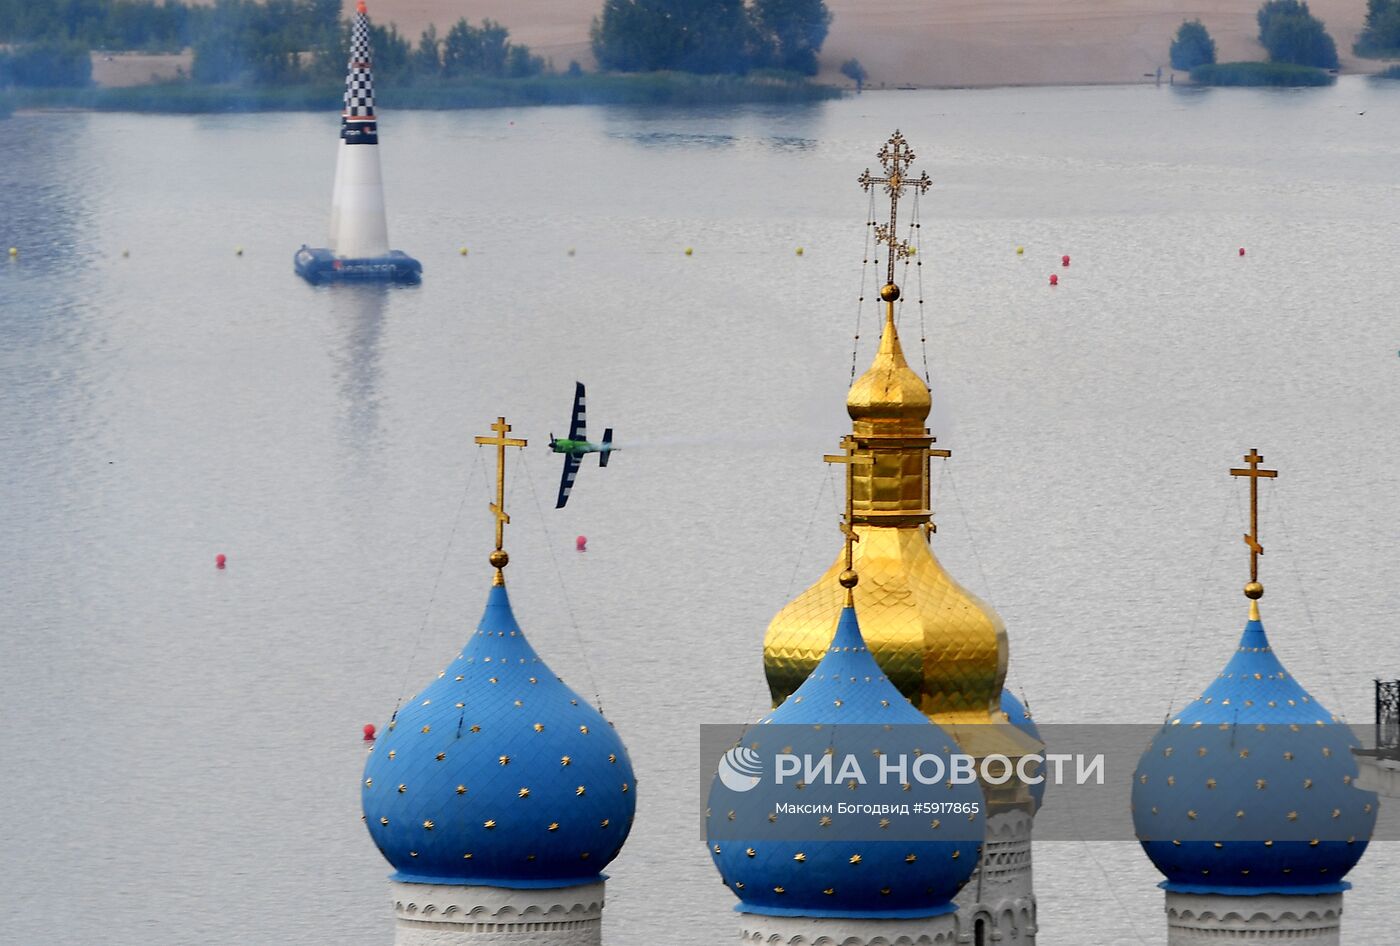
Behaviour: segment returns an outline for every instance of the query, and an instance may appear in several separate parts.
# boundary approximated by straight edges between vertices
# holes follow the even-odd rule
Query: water
[[[360,725],[379,722],[452,657],[479,616],[489,580],[488,458],[470,443],[502,412],[530,442],[511,476],[510,579],[520,620],[557,672],[602,703],[629,743],[641,784],[636,829],[609,873],[609,944],[731,942],[736,921],[697,834],[697,723],[752,718],[765,703],[760,640],[768,619],[837,553],[836,505],[821,458],[843,432],[867,205],[854,180],[897,125],[936,182],[922,206],[923,313],[939,440],[955,452],[939,487],[937,550],[951,571],[1002,611],[1013,639],[1012,683],[1044,722],[1152,721],[1197,693],[1227,659],[1244,618],[1243,486],[1224,472],[1254,445],[1283,476],[1265,489],[1265,615],[1282,656],[1327,707],[1368,723],[1372,677],[1400,675],[1392,628],[1400,600],[1396,282],[1400,94],[1347,78],[1334,88],[1294,93],[1116,88],[883,93],[797,110],[739,108],[700,112],[584,108],[387,114],[382,123],[392,242],[425,262],[421,288],[309,288],[291,275],[292,250],[324,239],[333,164],[335,116],[19,115],[0,135],[0,244],[20,246],[20,260],[0,265],[0,448],[5,458],[0,579],[3,943],[390,943],[385,865],[359,825]],[[1158,877],[1133,843],[1045,843],[1036,850],[1043,944],[1164,942]],[[589,383],[591,424],[615,426],[623,450],[605,472],[587,462],[567,510],[551,510],[559,466],[543,445],[565,429],[574,378]],[[1399,852],[1378,843],[1353,873],[1345,923],[1351,943],[1389,942]],[[911,303],[900,316],[908,351],[922,369],[920,313]],[[876,321],[866,305],[858,365],[868,362]]]

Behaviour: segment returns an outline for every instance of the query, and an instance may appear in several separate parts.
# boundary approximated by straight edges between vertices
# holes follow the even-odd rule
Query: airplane
[[[586,438],[585,401],[585,388],[582,382],[576,382],[573,414],[568,439],[557,439],[550,433],[549,447],[552,451],[563,455],[565,459],[559,491],[555,508],[563,508],[567,502],[583,457],[590,453],[599,453],[599,468],[607,466],[611,452],[619,448],[612,446],[613,428],[605,428],[601,444],[590,443]]]

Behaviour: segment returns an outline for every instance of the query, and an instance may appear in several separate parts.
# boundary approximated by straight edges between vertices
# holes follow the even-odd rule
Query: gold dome
[[[1014,758],[1041,750],[1039,744],[1008,723],[999,708],[1010,654],[1005,627],[998,614],[948,575],[930,549],[929,461],[933,439],[924,425],[931,406],[930,389],[905,361],[889,301],[880,347],[870,369],[851,387],[847,401],[855,441],[849,478],[852,521],[856,534],[852,566],[860,581],[853,589],[854,603],[868,647],[896,687],[931,719],[946,728],[966,752],[980,756],[994,752]],[[780,611],[767,628],[764,649],[765,671],[775,706],[800,686],[830,646],[846,594],[839,579],[846,566],[841,555],[819,580]],[[1021,803],[1020,793],[1008,789],[1000,800]]]
[[[847,399],[847,409],[857,435],[912,432],[916,435],[925,434],[924,425],[931,408],[930,389],[909,366],[904,356],[893,320],[893,305],[888,311],[879,349],[871,366],[850,388]]]
[[[854,601],[866,642],[891,681],[914,705],[939,722],[987,722],[993,712],[1000,713],[1000,696],[1006,673],[1008,648],[1004,623],[993,610],[961,586],[942,568],[919,530],[856,525],[853,570],[861,577],[854,589]],[[775,706],[798,688],[828,649],[846,595],[838,580],[846,565],[840,556],[816,583],[781,610],[770,624],[765,640],[765,667]]]

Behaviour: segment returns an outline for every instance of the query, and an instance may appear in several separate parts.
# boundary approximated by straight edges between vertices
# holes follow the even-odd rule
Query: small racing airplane
[[[582,460],[588,453],[599,453],[599,467],[606,467],[612,451],[619,449],[612,445],[613,429],[605,428],[601,444],[594,444],[586,439],[585,390],[583,383],[577,381],[571,425],[567,439],[557,439],[550,433],[549,446],[551,450],[564,456],[564,464],[556,508],[563,508],[567,502]]]

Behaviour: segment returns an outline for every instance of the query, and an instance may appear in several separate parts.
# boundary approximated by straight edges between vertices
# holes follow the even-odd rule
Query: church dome
[[[901,348],[891,302],[887,307],[879,351],[870,368],[849,391],[848,409],[853,421],[854,458],[861,462],[848,479],[856,533],[853,568],[862,578],[853,593],[865,640],[891,682],[914,706],[940,725],[960,727],[953,733],[973,755],[1002,754],[1015,758],[1039,751],[1039,743],[1007,725],[999,709],[1010,655],[1005,624],[993,608],[964,587],[943,568],[929,544],[930,507],[929,456],[933,439],[924,426],[930,403],[929,387],[908,365]],[[826,652],[845,597],[837,579],[846,566],[840,554],[823,576],[788,604],[770,621],[764,640],[765,672],[775,706],[780,704],[805,681]]]
[[[397,714],[368,757],[362,784],[362,807],[371,836],[402,882],[530,888],[571,886],[593,882],[619,852],[630,831],[635,811],[636,782],[624,744],[602,714],[556,677],[527,641],[514,618],[504,583],[493,585],[479,628],[454,662]]]
[[[953,899],[977,866],[985,830],[985,800],[978,782],[880,786],[837,782],[828,796],[818,794],[823,786],[809,785],[802,796],[813,802],[836,797],[860,806],[883,788],[909,803],[932,800],[943,805],[941,817],[913,814],[913,820],[877,826],[872,814],[781,814],[742,820],[738,831],[731,827],[737,808],[773,813],[772,797],[739,796],[717,775],[710,792],[706,831],[711,854],[724,882],[740,899],[742,912],[783,916],[891,918],[936,916],[954,911]],[[809,738],[836,758],[939,755],[945,764],[958,747],[950,736],[911,705],[887,679],[863,641],[854,608],[846,606],[825,655],[804,684],[744,737],[745,745],[757,753],[795,750],[780,745]],[[889,828],[891,840],[867,840]]]
[[[847,409],[857,435],[912,432],[916,435],[923,434],[926,420],[931,409],[931,394],[929,388],[907,363],[898,336],[891,321],[882,335],[880,346],[872,364],[848,391]]]
[[[1179,893],[1256,894],[1316,894],[1346,890],[1343,878],[1364,853],[1376,821],[1377,795],[1356,788],[1358,768],[1350,750],[1358,745],[1351,730],[1326,711],[1286,670],[1271,647],[1256,610],[1246,626],[1237,651],[1210,687],[1160,730],[1140,760],[1131,788],[1135,831],[1149,858],[1165,876],[1164,888]]]

